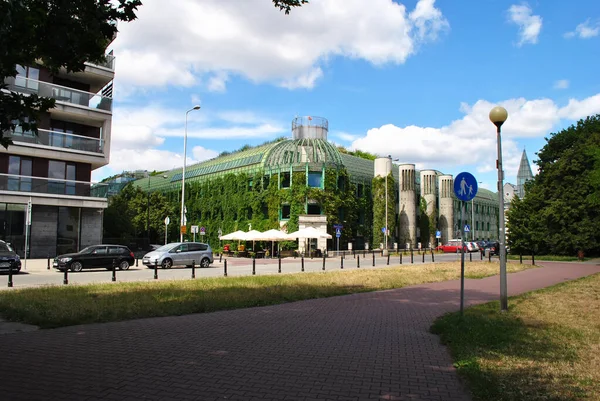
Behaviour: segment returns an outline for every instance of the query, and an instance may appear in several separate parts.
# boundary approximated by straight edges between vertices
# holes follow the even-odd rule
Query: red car
[[[459,253],[462,245],[462,241],[460,240],[450,240],[447,244],[441,245],[435,248],[437,249],[435,250],[442,251],[445,253]],[[468,252],[468,251],[466,244],[463,248],[464,252]]]

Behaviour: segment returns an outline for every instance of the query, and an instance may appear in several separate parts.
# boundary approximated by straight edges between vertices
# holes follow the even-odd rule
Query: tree
[[[525,199],[513,201],[507,215],[508,221],[508,236],[510,248],[562,255],[574,255],[581,251],[593,255],[600,255],[600,212],[598,205],[600,184],[600,114],[585,119],[572,126],[546,138],[547,143],[538,154],[539,174],[527,185]]]
[[[9,91],[5,79],[17,76],[17,65],[24,66],[42,64],[54,74],[63,68],[70,72],[83,71],[85,61],[97,63],[105,61],[104,52],[117,33],[117,21],[129,22],[135,19],[137,8],[142,5],[141,0],[20,0],[18,1],[0,1],[0,144],[6,148],[13,142],[3,134],[14,131],[16,125],[21,125],[24,130],[30,130],[37,134],[37,121],[40,114],[54,107],[55,103],[53,99],[32,94],[23,94]],[[273,0],[273,5],[288,14],[293,9],[309,2],[306,0]]]
[[[141,4],[141,0],[73,0],[69,1],[51,0],[0,1],[0,81],[0,89],[8,89],[4,79],[17,76],[16,65],[29,66],[41,63],[54,74],[63,68],[70,72],[83,70],[85,61],[100,62],[105,60],[104,51],[117,33],[117,21],[130,21],[136,18],[135,12]],[[36,121],[40,113],[48,111],[55,103],[53,99],[41,97],[36,94],[25,94],[0,91],[0,144],[6,148],[11,143],[10,139],[4,137],[4,132],[14,130],[16,125],[22,125],[23,129],[37,133]]]

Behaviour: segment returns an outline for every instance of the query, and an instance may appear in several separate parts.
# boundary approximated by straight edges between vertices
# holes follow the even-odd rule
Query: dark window
[[[338,211],[338,220],[340,221],[344,221],[345,219],[345,209],[343,208],[339,208]]]
[[[308,186],[311,187],[320,188],[321,186],[322,177],[322,173],[320,172],[309,172],[308,177]]]
[[[20,87],[29,89],[32,91],[38,91],[39,87],[39,69],[32,67],[25,67],[18,65],[16,66],[17,74],[15,81],[15,85]]]
[[[111,254],[121,254],[125,253],[124,250],[125,252],[124,248],[118,247],[109,247],[108,249],[108,253]]]
[[[290,214],[291,208],[290,210],[290,205],[282,205],[281,210],[281,219],[288,219],[290,218]]]
[[[196,243],[189,243],[188,246],[188,250],[191,251],[203,251],[207,250],[207,246],[206,244]]]
[[[268,217],[268,208],[267,204],[263,203],[261,206],[261,211],[264,219],[267,219]]]
[[[8,172],[9,176],[8,183],[8,189],[15,191],[23,191],[30,192],[32,189],[32,178],[30,178],[32,174],[32,160],[28,158],[24,158],[17,156],[9,156],[9,167]]]
[[[92,254],[101,255],[106,255],[107,253],[107,248],[105,247],[97,247],[92,253]]]
[[[359,214],[359,224],[364,224],[365,222],[365,212],[363,211],[362,210]]]
[[[490,231],[490,224],[488,221],[487,226],[487,231]]]
[[[252,209],[248,208],[250,209],[247,209],[247,219],[250,220],[251,220],[253,216],[253,212]]]
[[[364,195],[364,184],[358,184],[357,187],[357,196],[358,198],[362,198]]]
[[[345,191],[346,184],[345,186],[346,181],[344,176],[339,176],[337,182],[337,186],[338,190],[343,191]]]
[[[291,184],[290,175],[290,173],[282,173],[281,176],[281,188],[289,188]]]
[[[321,209],[320,205],[316,204],[309,204],[307,208],[307,214],[312,215],[320,215],[321,213]]]

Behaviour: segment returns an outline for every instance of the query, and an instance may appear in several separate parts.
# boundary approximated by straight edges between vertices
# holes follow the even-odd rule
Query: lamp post
[[[505,246],[505,231],[504,208],[503,183],[502,151],[501,144],[501,127],[508,117],[508,113],[506,109],[497,105],[490,111],[489,116],[490,120],[497,128],[497,149],[498,157],[497,161],[498,179],[499,207],[499,243],[500,273],[500,295],[501,311],[508,311],[507,288],[506,255]]]
[[[199,110],[201,106],[197,105],[192,108],[186,111],[185,118],[184,144],[183,166],[182,173],[182,179],[181,183],[182,187],[181,192],[181,205],[180,228],[180,242],[183,242],[183,234],[182,227],[184,226],[185,216],[185,181],[186,163],[187,139],[187,129],[188,113],[194,110]]]

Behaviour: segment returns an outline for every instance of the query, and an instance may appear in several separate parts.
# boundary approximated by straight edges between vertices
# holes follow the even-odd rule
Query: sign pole
[[[24,270],[27,270],[27,256],[29,244],[29,239],[30,231],[32,216],[32,201],[30,196],[27,207],[26,219],[25,236],[24,262]]]
[[[462,319],[464,307],[464,258],[465,260],[464,253],[465,245],[464,238],[465,234],[463,222],[463,213],[465,202],[461,200],[460,217],[460,227],[462,227],[461,232],[461,279],[460,302],[460,314]]]

